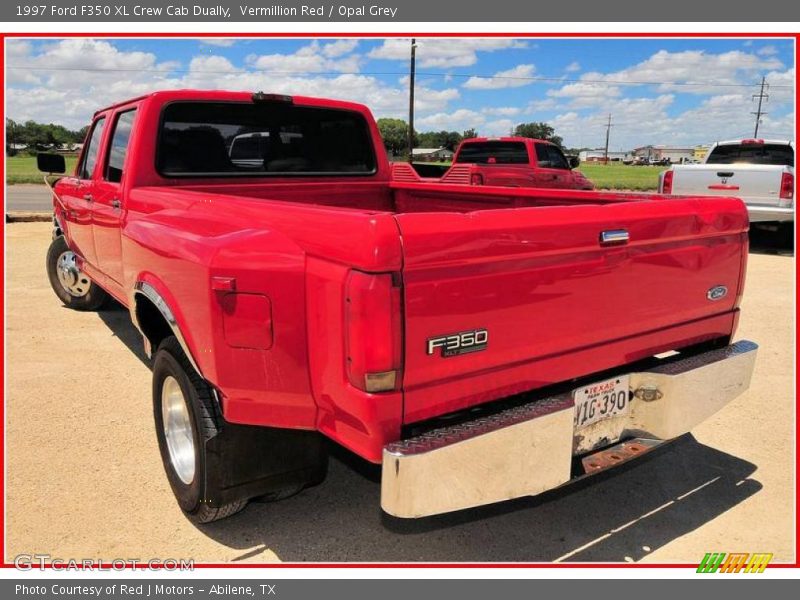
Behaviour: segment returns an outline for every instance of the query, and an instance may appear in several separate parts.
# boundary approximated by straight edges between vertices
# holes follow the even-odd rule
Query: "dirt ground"
[[[6,562],[21,553],[47,553],[54,557],[110,559],[191,558],[198,562],[343,561],[608,561],[698,562],[706,552],[773,552],[777,562],[794,560],[794,450],[793,301],[794,259],[790,252],[777,253],[756,247],[750,256],[746,294],[738,337],[756,340],[761,346],[751,390],[683,439],[628,468],[546,495],[419,521],[396,520],[381,513],[377,471],[343,452],[334,453],[326,483],[277,504],[252,504],[236,517],[197,529],[179,511],[164,476],[153,428],[149,373],[139,337],[124,310],[118,307],[98,313],[79,313],[63,308],[49,287],[43,266],[51,228],[45,223],[14,223],[6,226],[6,373]]]

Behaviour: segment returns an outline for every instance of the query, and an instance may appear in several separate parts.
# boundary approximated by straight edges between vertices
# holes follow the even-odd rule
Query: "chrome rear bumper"
[[[456,426],[434,430],[418,437],[387,445],[383,453],[381,503],[386,513],[403,518],[423,517],[541,493],[644,454],[660,443],[686,433],[749,388],[758,347],[754,342],[740,341],[725,348],[665,362],[649,371],[630,373],[631,410],[626,414],[602,421],[576,432],[573,423],[574,402],[570,393],[540,400]],[[582,456],[583,472],[572,474],[573,456]]]
[[[752,204],[747,204],[749,219],[751,223],[764,222],[787,222],[794,221],[795,217],[795,211],[793,207],[786,207]]]

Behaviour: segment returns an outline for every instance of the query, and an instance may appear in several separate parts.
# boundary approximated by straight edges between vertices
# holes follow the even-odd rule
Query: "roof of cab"
[[[242,102],[251,101],[255,92],[249,91],[208,90],[194,89],[174,89],[172,90],[161,90],[135,97],[107,106],[96,111],[94,115],[149,98],[157,98],[163,102],[167,102],[171,100],[184,100],[233,101]],[[365,105],[341,100],[293,95],[289,95],[294,103],[302,105],[335,108],[361,112],[370,111]]]
[[[526,143],[528,142],[552,144],[552,142],[546,140],[515,136],[506,136],[504,137],[481,137],[469,138],[462,141],[462,143],[487,142],[515,142]]]

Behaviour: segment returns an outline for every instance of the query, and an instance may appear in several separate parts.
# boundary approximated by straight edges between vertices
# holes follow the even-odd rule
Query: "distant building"
[[[594,150],[586,150],[580,151],[579,156],[580,161],[588,163],[597,162],[603,162],[605,159],[605,153],[604,149],[596,149]],[[608,151],[608,162],[622,162],[632,158],[630,152],[616,151]]]
[[[454,152],[446,148],[414,148],[412,151],[412,158],[417,160],[426,161],[442,161],[453,160]]]
[[[650,145],[642,147],[635,148],[633,153],[636,157],[654,160],[654,161],[667,160],[673,163],[681,163],[691,160],[695,160],[694,155],[695,151],[694,147],[674,147],[662,145]]]
[[[703,145],[699,145],[694,147],[694,153],[693,158],[697,161],[703,161],[705,158],[709,150],[709,146]]]

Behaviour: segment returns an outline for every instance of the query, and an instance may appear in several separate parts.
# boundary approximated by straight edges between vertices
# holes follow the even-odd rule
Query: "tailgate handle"
[[[615,230],[608,230],[600,233],[600,245],[604,246],[623,245],[629,243],[629,232],[624,229],[617,229]]]
[[[717,176],[721,178],[730,178],[734,176],[734,172],[730,171],[720,171],[722,172],[717,172]]]

